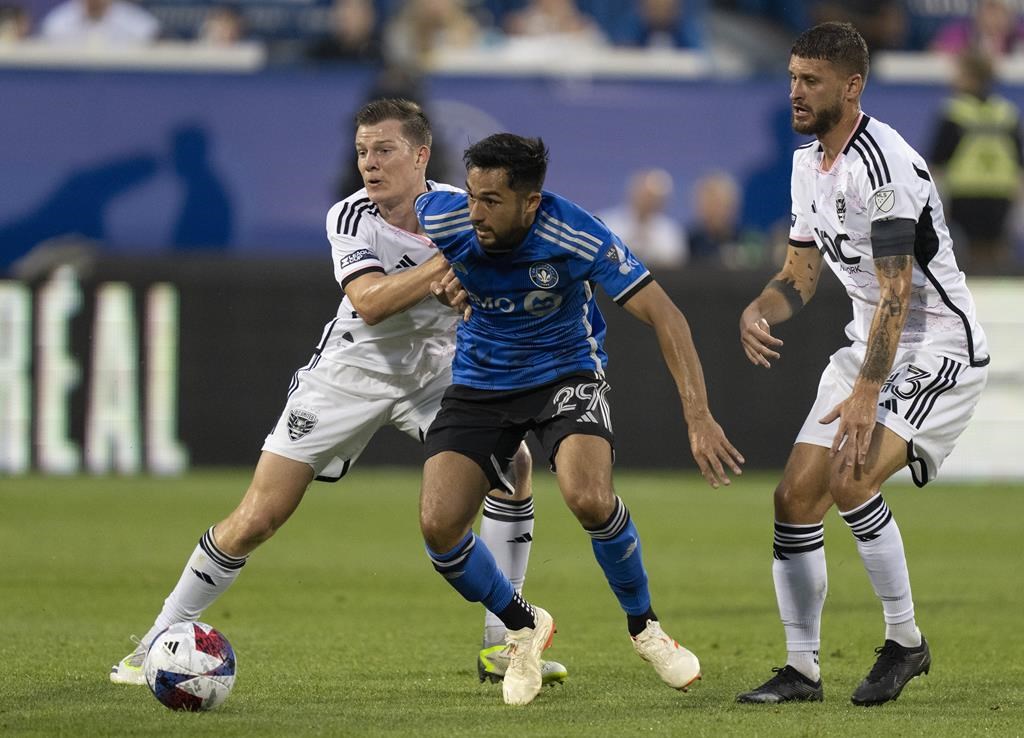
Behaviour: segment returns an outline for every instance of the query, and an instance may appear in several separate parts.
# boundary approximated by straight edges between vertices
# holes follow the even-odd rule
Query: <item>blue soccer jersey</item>
[[[505,390],[535,387],[578,372],[602,375],[607,358],[603,348],[606,325],[597,305],[593,285],[598,284],[621,306],[652,279],[648,270],[606,226],[579,206],[554,193],[544,192],[534,223],[524,241],[509,253],[487,254],[479,244],[469,218],[467,194],[455,192],[427,192],[416,200],[416,212],[425,232],[439,247],[468,293],[473,312],[468,322],[459,323],[453,371],[453,383],[480,389]]]

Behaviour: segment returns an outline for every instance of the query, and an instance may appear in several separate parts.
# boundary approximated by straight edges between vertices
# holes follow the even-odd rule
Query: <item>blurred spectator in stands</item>
[[[635,172],[629,179],[625,201],[619,205],[598,215],[610,229],[622,238],[629,247],[649,268],[680,268],[686,263],[688,256],[686,238],[681,224],[664,212],[666,205],[674,190],[674,184],[671,175],[663,169],[646,169]]]
[[[691,266],[725,266],[731,268],[752,268],[761,266],[768,256],[764,247],[763,238],[742,231],[739,218],[742,204],[740,188],[735,178],[729,173],[716,171],[702,177],[694,184],[692,205],[693,219],[687,231]]]
[[[126,0],[65,0],[50,11],[42,20],[40,35],[45,40],[64,43],[107,45],[123,45],[144,44],[156,40],[160,32],[160,22],[149,12]]]
[[[581,11],[574,0],[528,0],[525,6],[506,15],[504,25],[506,33],[513,37],[560,37],[586,43],[603,43],[604,35],[595,19]]]
[[[388,24],[384,34],[384,53],[389,64],[422,69],[427,67],[438,49],[447,48],[459,49],[473,47],[480,42],[481,30],[475,18],[465,8],[462,0],[408,0]]]
[[[939,29],[931,43],[931,49],[935,51],[955,54],[970,49],[978,50],[995,58],[1024,50],[1024,27],[1014,8],[1011,0],[976,0],[975,9],[972,16],[951,21]]]
[[[245,27],[243,18],[237,7],[230,5],[212,6],[208,11],[199,30],[198,38],[200,42],[211,46],[224,47],[232,46],[242,41],[245,36]]]
[[[311,60],[322,62],[378,62],[381,58],[381,45],[378,30],[376,9],[372,0],[334,0],[331,8],[328,35],[315,40],[306,50],[306,57]]]
[[[693,0],[640,0],[635,3],[631,3],[629,11],[610,31],[611,40],[618,45],[653,48],[676,48],[699,49],[703,47],[703,30],[698,16],[686,13],[687,6],[693,4]]]
[[[20,5],[5,3],[0,3],[0,43],[20,41],[29,35],[31,27],[31,19],[26,9]]]
[[[973,270],[995,271],[1012,263],[1012,249],[1008,232],[1010,216],[1022,193],[1022,144],[1019,109],[1011,102],[993,92],[993,65],[988,55],[975,50],[962,53],[958,58],[953,94],[948,100],[938,124],[930,154],[933,172],[942,188],[948,209],[947,218],[963,235],[966,241],[966,261]]]
[[[910,33],[910,24],[906,8],[901,0],[816,0],[809,7],[810,17],[813,24],[829,21],[849,22],[855,26],[864,38],[871,53],[882,50],[902,50],[906,48]]]

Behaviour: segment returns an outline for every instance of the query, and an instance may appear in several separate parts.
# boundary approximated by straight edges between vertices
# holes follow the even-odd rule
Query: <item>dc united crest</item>
[[[318,416],[308,410],[297,409],[290,412],[287,423],[289,437],[292,441],[296,441],[310,433],[318,422]]]
[[[842,191],[837,193],[836,200],[836,212],[840,224],[844,224],[847,211],[847,205],[844,194]]]
[[[536,263],[531,266],[529,272],[531,280],[536,286],[545,289],[553,288],[559,281],[559,276],[557,270],[549,264],[545,263]]]

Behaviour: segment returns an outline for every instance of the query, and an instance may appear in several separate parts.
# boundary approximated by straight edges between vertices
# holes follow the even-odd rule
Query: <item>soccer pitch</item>
[[[695,473],[620,473],[616,483],[641,532],[656,610],[668,632],[700,656],[705,676],[686,695],[666,688],[631,649],[621,612],[593,559],[588,539],[562,503],[549,473],[536,470],[537,526],[525,594],[552,612],[559,628],[549,655],[570,668],[567,684],[543,690],[533,704],[516,709],[502,705],[500,686],[478,683],[474,663],[482,628],[483,610],[460,599],[433,570],[422,548],[417,525],[417,472],[360,468],[339,485],[314,484],[293,519],[251,558],[235,587],[202,617],[230,637],[238,656],[238,681],[226,704],[210,714],[171,713],[156,702],[145,688],[112,685],[106,676],[111,664],[132,650],[128,635],[144,633],[204,528],[230,512],[248,482],[249,470],[196,472],[182,478],[0,478],[0,734],[51,736],[448,736],[519,735],[568,736],[1024,736],[1024,594],[1021,550],[1024,484],[887,486],[886,500],[898,518],[906,545],[920,624],[933,649],[932,674],[912,681],[898,701],[876,708],[854,708],[848,696],[869,669],[883,637],[882,615],[845,524],[831,511],[825,525],[830,591],[823,622],[824,703],[770,707],[737,705],[734,695],[764,681],[786,656],[770,575],[774,475],[746,474],[728,488],[711,491]]]

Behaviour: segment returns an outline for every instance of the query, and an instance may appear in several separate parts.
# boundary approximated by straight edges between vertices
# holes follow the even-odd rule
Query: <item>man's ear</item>
[[[863,91],[865,80],[864,76],[860,74],[854,74],[847,79],[845,91],[847,98],[853,100],[859,99]]]
[[[541,192],[532,192],[526,195],[525,202],[524,212],[533,215],[539,207],[542,197]]]

